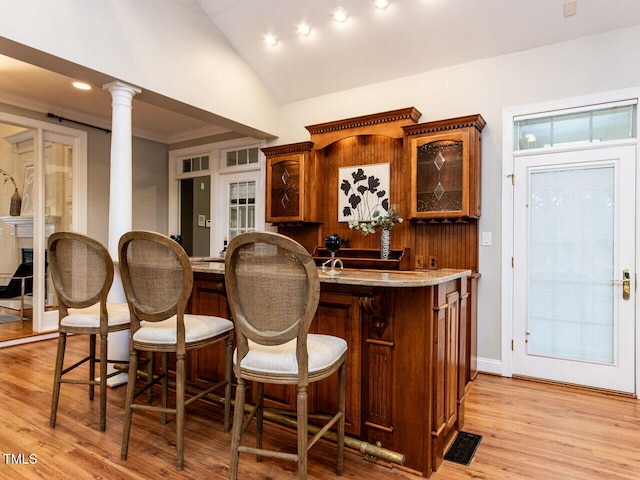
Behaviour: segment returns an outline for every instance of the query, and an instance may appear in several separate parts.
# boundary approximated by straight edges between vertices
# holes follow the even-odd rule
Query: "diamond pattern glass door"
[[[417,212],[445,212],[462,210],[463,202],[463,142],[446,140],[426,143],[417,148]]]

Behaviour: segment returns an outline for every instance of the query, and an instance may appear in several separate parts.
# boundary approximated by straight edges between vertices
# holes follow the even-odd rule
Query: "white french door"
[[[513,374],[521,375],[623,392],[635,392],[635,162],[635,145],[514,157],[514,229]]]
[[[213,239],[220,250],[224,240],[231,241],[231,239],[240,234],[256,230],[264,230],[265,226],[264,200],[264,188],[261,180],[263,172],[257,169],[231,173],[218,174],[216,193],[216,212],[219,224],[217,231],[217,236]]]

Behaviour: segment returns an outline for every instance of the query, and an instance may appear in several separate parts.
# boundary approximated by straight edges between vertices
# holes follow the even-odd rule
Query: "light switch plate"
[[[492,244],[492,232],[482,232],[481,242],[483,246],[491,246]]]

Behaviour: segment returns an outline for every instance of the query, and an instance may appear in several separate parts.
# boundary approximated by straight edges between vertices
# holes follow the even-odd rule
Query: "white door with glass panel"
[[[224,238],[228,241],[238,235],[252,231],[264,229],[264,211],[263,202],[256,202],[264,197],[264,193],[261,189],[260,176],[261,170],[253,170],[239,173],[220,174],[218,182],[218,194],[225,197],[218,196],[217,207],[220,220],[220,229],[219,234],[224,234]],[[223,239],[218,239],[217,242],[221,247]]]
[[[635,342],[635,145],[514,157],[514,218],[514,333],[513,374],[521,375],[624,392],[635,392],[634,346]]]

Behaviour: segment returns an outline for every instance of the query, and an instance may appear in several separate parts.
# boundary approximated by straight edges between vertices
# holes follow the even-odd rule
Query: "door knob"
[[[622,280],[613,279],[613,284],[622,284],[622,288],[623,300],[629,300],[630,298],[631,287],[630,280],[630,271],[627,269],[623,270]]]

